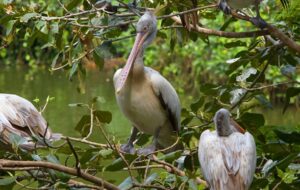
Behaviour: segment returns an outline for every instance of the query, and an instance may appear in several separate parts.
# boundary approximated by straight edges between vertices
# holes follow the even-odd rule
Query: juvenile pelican
[[[249,7],[252,5],[254,5],[256,10],[256,17],[251,18],[251,22],[255,25],[261,28],[265,28],[266,26],[266,22],[261,18],[259,10],[259,5],[262,0],[219,0],[219,8],[226,14],[230,14],[231,12],[231,8],[236,9],[240,9]]]
[[[137,154],[150,154],[158,148],[165,148],[171,146],[175,141],[176,143],[177,134],[180,128],[180,116],[181,110],[178,96],[175,90],[167,80],[156,71],[148,67],[144,67],[143,60],[144,49],[152,42],[156,35],[157,29],[157,22],[156,18],[152,12],[147,11],[140,19],[137,24],[136,29],[137,34],[134,45],[124,68],[117,70],[114,76],[114,81],[115,93],[118,105],[125,116],[129,119],[133,126],[132,132],[127,144],[121,146],[121,148],[124,152],[131,153],[135,153],[133,142],[136,138],[137,132],[140,131],[154,136],[153,143],[151,146],[139,150]]]
[[[17,135],[22,137],[27,141],[20,143],[19,147],[26,150],[32,150],[38,147],[46,146],[44,140],[48,141],[57,140],[60,138],[60,134],[56,134],[52,133],[50,128],[47,128],[47,124],[45,120],[42,116],[33,105],[32,103],[25,99],[19,96],[11,94],[4,94],[0,93],[0,140],[2,144],[6,145],[10,144],[10,139],[12,135]],[[38,138],[37,142],[33,141],[32,136],[36,136]]]
[[[198,154],[203,175],[209,184],[211,190],[248,190],[252,182],[256,166],[256,149],[255,142],[252,136],[249,132],[245,132],[240,126],[231,119],[229,111],[225,109],[221,109],[215,114],[214,123],[216,127],[216,131],[205,130],[201,135],[199,143]]]

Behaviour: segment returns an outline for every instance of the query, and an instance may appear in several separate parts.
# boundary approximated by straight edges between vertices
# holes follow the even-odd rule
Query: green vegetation
[[[214,0],[169,1],[165,0],[149,1],[141,1],[135,8],[130,1],[121,1],[69,0],[64,1],[26,0],[0,0],[0,64],[12,67],[27,64],[31,72],[40,72],[40,67],[55,72],[63,72],[67,78],[78,86],[78,93],[88,93],[86,86],[86,75],[88,70],[100,70],[99,75],[111,74],[117,68],[122,66],[132,46],[135,33],[134,25],[138,18],[134,12],[143,12],[145,7],[153,9],[158,17],[158,32],[156,40],[145,52],[145,64],[158,70],[175,86],[183,101],[181,141],[185,144],[185,152],[178,151],[167,154],[158,153],[157,157],[149,158],[121,154],[116,147],[120,145],[118,137],[107,133],[106,124],[115,118],[113,110],[102,110],[103,99],[94,97],[88,102],[70,105],[79,109],[85,109],[86,113],[74,128],[82,135],[81,142],[70,141],[57,148],[51,148],[30,153],[19,150],[13,153],[2,152],[1,159],[46,161],[78,169],[90,169],[90,173],[110,182],[122,189],[138,188],[185,189],[205,189],[204,183],[200,183],[201,173],[197,156],[198,139],[203,130],[214,127],[211,123],[214,113],[221,107],[229,108],[237,122],[254,135],[257,147],[257,170],[251,189],[299,189],[300,183],[300,123],[292,126],[281,123],[277,125],[267,125],[265,119],[270,109],[280,107],[284,119],[288,110],[299,108],[300,80],[299,74],[300,63],[299,50],[280,38],[283,34],[294,43],[300,44],[300,2],[290,1],[285,9],[280,0],[266,0],[261,3],[260,9],[263,18],[284,33],[278,36],[268,28],[263,31],[271,35],[246,37],[237,36],[243,32],[261,32],[250,23],[234,16],[227,16],[215,7],[205,7],[214,4]],[[83,181],[61,172],[48,169],[40,169],[39,172],[24,173],[20,171],[1,171],[0,188],[12,189],[16,187],[20,188],[20,183],[38,188],[59,189],[82,189],[91,188],[88,184],[97,184],[90,180]],[[108,140],[92,146],[90,141],[82,141],[92,127],[102,131],[100,135],[104,136]],[[140,135],[137,145],[141,146],[148,142],[148,136]],[[195,29],[195,27],[225,32],[217,36],[210,32]],[[108,177],[104,174],[121,175],[129,176],[124,180]],[[182,13],[175,19],[168,15],[173,13]],[[234,32],[232,38],[225,37],[227,32]],[[246,14],[255,15],[252,10],[245,9]],[[198,11],[183,13],[198,7]],[[151,170],[144,166],[157,167]],[[93,138],[95,144],[99,142]],[[91,115],[94,119],[91,124]]]

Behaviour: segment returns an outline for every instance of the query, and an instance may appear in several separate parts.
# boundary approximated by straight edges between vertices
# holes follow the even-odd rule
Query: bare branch
[[[266,30],[262,30],[247,32],[228,32],[216,30],[210,29],[205,28],[198,25],[196,27],[193,25],[191,23],[189,27],[193,30],[200,33],[222,37],[231,38],[244,38],[262,36],[267,35],[270,33]],[[176,23],[181,25],[182,23],[179,17],[174,16],[170,18],[176,22]]]
[[[62,172],[72,175],[80,177],[83,179],[93,183],[99,186],[102,186],[110,190],[118,190],[120,189],[116,186],[100,178],[81,171],[81,176],[78,176],[77,170],[76,169],[57,164],[52,163],[44,161],[19,161],[3,159],[0,159],[0,170],[5,170],[5,168],[10,167],[8,168],[16,167],[14,168],[22,167],[20,168],[29,167],[39,167],[51,169]]]

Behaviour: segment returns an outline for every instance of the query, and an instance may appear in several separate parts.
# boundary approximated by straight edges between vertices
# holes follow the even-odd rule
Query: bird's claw
[[[126,144],[122,144],[120,147],[121,151],[129,154],[135,154],[135,150],[133,144],[128,143]]]
[[[251,23],[252,23],[256,26],[262,29],[266,28],[267,27],[267,23],[260,17],[259,16],[251,18],[250,19]]]
[[[155,145],[151,145],[145,148],[138,149],[137,152],[138,155],[145,155],[143,156],[149,155],[155,152],[156,148],[156,146]]]
[[[231,14],[231,9],[227,3],[228,2],[222,1],[220,1],[220,4],[219,2],[218,7],[226,14]]]

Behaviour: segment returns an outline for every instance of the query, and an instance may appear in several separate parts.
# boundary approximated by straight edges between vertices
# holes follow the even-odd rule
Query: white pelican
[[[32,103],[25,99],[19,96],[11,94],[6,94],[0,93],[0,141],[5,145],[10,145],[10,139],[12,134],[17,135],[22,137],[26,140],[20,144],[19,147],[26,150],[32,150],[39,147],[45,146],[45,141],[50,141],[59,139],[61,135],[52,133],[50,128],[47,128],[47,124],[45,120]],[[33,141],[32,136],[36,136],[39,140],[37,142]]]
[[[231,8],[240,10],[240,9],[249,7],[252,5],[254,5],[256,10],[256,17],[251,18],[250,21],[255,25],[261,28],[265,28],[266,26],[266,22],[261,18],[259,10],[259,5],[262,0],[219,0],[219,7],[224,13],[229,14],[231,13]]]
[[[229,111],[225,109],[221,109],[214,115],[214,123],[216,127],[216,131],[212,131],[206,130],[201,134],[199,143],[198,152],[199,159],[203,175],[209,184],[211,190],[248,190],[252,182],[256,166],[256,149],[255,142],[252,136],[249,132],[245,132],[238,124],[231,119]]]
[[[128,153],[135,153],[133,142],[136,138],[137,132],[140,131],[154,136],[153,143],[151,146],[139,150],[137,154],[150,154],[158,148],[165,148],[171,146],[175,141],[176,143],[177,134],[180,128],[180,117],[181,109],[178,96],[175,90],[167,80],[156,71],[148,67],[144,67],[143,60],[144,49],[152,42],[156,35],[157,29],[157,21],[155,15],[151,12],[147,11],[140,19],[137,24],[136,29],[137,34],[134,45],[124,68],[117,70],[114,76],[114,83],[116,99],[119,106],[124,115],[129,119],[133,126],[132,132],[127,144],[121,146],[121,150]]]

